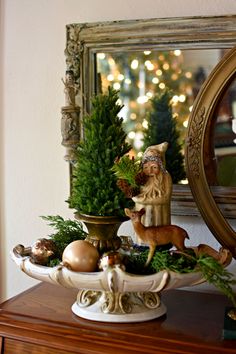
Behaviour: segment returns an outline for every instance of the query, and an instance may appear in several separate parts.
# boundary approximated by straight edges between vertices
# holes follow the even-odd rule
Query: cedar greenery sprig
[[[62,254],[66,246],[70,243],[76,240],[82,240],[86,238],[87,234],[83,229],[82,223],[76,220],[69,220],[71,219],[66,220],[62,217],[58,215],[54,216],[41,216],[42,219],[49,222],[49,226],[53,227],[56,231],[48,236],[54,241],[57,251],[57,257],[60,261],[61,260]],[[57,262],[54,259],[53,262]]]
[[[148,256],[148,249],[139,253],[135,252],[131,253],[127,258],[126,271],[136,274],[152,274],[167,269],[179,273],[201,272],[206,281],[212,284],[230,299],[234,307],[236,307],[236,301],[234,292],[232,286],[236,284],[233,274],[223,267],[224,266],[211,256],[203,254],[196,256],[194,250],[190,249],[180,253],[166,250],[162,251],[156,251],[148,268],[145,268],[144,266]]]
[[[235,295],[232,289],[232,285],[236,285],[236,280],[231,278],[233,278],[233,274],[228,271],[216,260],[212,257],[205,255],[200,255],[198,259],[197,260],[197,265],[205,278],[208,282],[212,284],[216,287],[222,292],[230,299],[233,304],[234,307],[236,307],[236,302]]]
[[[136,176],[142,171],[142,167],[141,162],[139,159],[133,159],[135,158],[130,159],[128,155],[125,155],[119,159],[114,165],[111,170],[114,172],[115,176],[119,179],[123,179],[127,181],[129,185],[133,188],[138,188],[139,186],[136,180]]]
[[[128,256],[127,261],[126,270],[132,273],[139,274],[143,274],[147,275],[156,273],[165,269],[176,272],[181,273],[185,273],[192,272],[197,264],[196,259],[192,256],[196,253],[191,249],[187,250],[185,254],[180,254],[172,252],[167,249],[163,249],[162,245],[162,249],[156,250],[149,266],[148,267],[144,267],[147,259],[149,250],[145,246],[145,249],[138,252],[134,251]],[[187,256],[189,253],[190,257]]]
[[[160,252],[155,252],[154,256],[151,263],[151,268],[155,272],[162,271],[160,270],[167,269],[174,272],[183,273],[188,273],[193,272],[197,264],[197,259],[193,250],[192,249],[188,249],[182,254],[175,252],[168,251],[168,250]]]

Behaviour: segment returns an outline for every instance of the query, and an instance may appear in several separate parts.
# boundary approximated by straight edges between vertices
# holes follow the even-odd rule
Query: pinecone
[[[117,185],[120,189],[125,195],[128,198],[132,198],[133,196],[138,194],[138,192],[136,188],[132,188],[128,183],[126,180],[122,179],[118,179],[117,181]]]
[[[139,172],[135,177],[135,182],[139,185],[145,185],[148,179],[148,176],[143,172]]]

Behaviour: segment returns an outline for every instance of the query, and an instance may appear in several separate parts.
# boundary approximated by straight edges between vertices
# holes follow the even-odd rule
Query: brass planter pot
[[[97,248],[100,253],[119,249],[121,245],[121,239],[117,236],[117,232],[120,226],[123,222],[129,219],[125,217],[107,216],[95,216],[77,213],[76,212],[75,218],[79,220],[85,224],[88,230],[88,235],[86,241],[90,242]]]

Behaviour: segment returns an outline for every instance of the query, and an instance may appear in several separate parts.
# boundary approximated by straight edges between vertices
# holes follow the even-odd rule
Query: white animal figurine
[[[148,266],[155,252],[156,246],[166,245],[166,244],[170,243],[174,246],[179,250],[183,251],[185,248],[184,242],[187,237],[189,239],[187,232],[179,226],[174,225],[151,226],[145,227],[141,222],[141,216],[145,213],[145,209],[141,209],[140,211],[135,211],[125,208],[125,213],[131,220],[135,231],[140,239],[149,245],[149,251],[147,260],[144,267]]]

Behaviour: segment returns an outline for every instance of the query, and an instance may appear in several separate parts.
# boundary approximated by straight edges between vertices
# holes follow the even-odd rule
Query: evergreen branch
[[[235,295],[231,286],[236,284],[236,280],[234,278],[233,280],[233,275],[218,262],[212,257],[205,255],[200,255],[198,259],[197,260],[197,264],[200,270],[207,281],[215,286],[229,298],[233,304],[234,307],[236,307],[236,302]]]
[[[113,166],[111,170],[115,173],[115,176],[119,179],[123,179],[127,181],[129,185],[133,188],[137,188],[139,187],[137,183],[135,178],[142,170],[141,164],[139,159],[130,159],[129,156],[125,155],[119,159]]]
[[[183,252],[156,251],[148,268],[144,268],[144,266],[148,256],[148,249],[138,253],[136,252],[128,256],[127,263],[127,270],[136,274],[153,274],[165,269],[179,273],[188,273],[200,271],[206,280],[220,290],[223,294],[227,296],[235,308],[236,306],[236,301],[234,292],[231,286],[236,285],[236,281],[231,273],[220,264],[217,260],[210,256],[203,254],[197,257],[193,249],[188,249]]]
[[[55,243],[57,250],[57,254],[56,256],[60,259],[65,248],[68,244],[76,240],[85,239],[87,235],[87,234],[83,229],[82,223],[78,221],[74,221],[69,219],[68,220],[64,220],[61,216],[57,215],[55,216],[41,216],[42,219],[46,221],[50,221],[48,225],[54,228],[55,232],[49,235],[49,236]]]
[[[42,219],[46,221],[49,221],[48,225],[52,227],[58,232],[70,233],[73,232],[80,231],[82,227],[82,224],[78,221],[72,220],[70,219],[66,220],[62,217],[58,215],[54,215],[56,216],[41,216]]]

